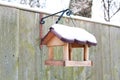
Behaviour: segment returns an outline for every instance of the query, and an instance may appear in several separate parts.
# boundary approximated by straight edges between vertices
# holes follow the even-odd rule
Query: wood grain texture
[[[14,8],[4,7],[5,6],[0,6],[0,80],[119,80],[120,78],[120,67],[119,69],[120,63],[120,54],[119,56],[120,50],[120,28],[115,26],[103,24],[92,22],[74,19],[72,20],[75,22],[75,26],[73,23],[69,18],[62,18],[60,22],[62,24],[70,26],[80,27],[85,29],[89,32],[95,35],[98,42],[97,46],[93,47],[90,47],[89,52],[89,60],[93,61],[93,66],[91,67],[67,67],[57,66],[59,67],[51,66],[46,66],[44,63],[47,58],[48,49],[46,46],[42,46],[41,50],[39,47],[40,42],[39,33],[39,13],[31,12]],[[54,24],[57,18],[57,17],[54,16],[46,19],[46,23],[43,26],[43,36],[47,33],[52,24]],[[83,54],[83,49],[75,48],[74,48],[71,55],[73,60],[83,60]],[[63,59],[63,47],[55,47],[55,59],[59,59],[59,60]],[[79,36],[83,36],[85,35],[81,35]],[[43,15],[46,16],[46,14]]]
[[[17,37],[18,39],[18,33],[17,35],[18,31],[17,18],[17,14],[18,10],[17,9],[13,9],[6,7],[1,6],[0,9],[0,79],[3,80],[16,80],[18,76],[17,77],[18,67],[18,41]]]

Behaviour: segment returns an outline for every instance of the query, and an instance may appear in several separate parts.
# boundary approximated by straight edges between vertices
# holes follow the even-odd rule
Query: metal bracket
[[[44,24],[45,22],[45,20],[44,19],[49,17],[52,16],[56,15],[57,14],[62,13],[59,17],[55,23],[57,24],[63,16],[66,11],[66,15],[69,16],[73,13],[72,12],[70,9],[65,9],[67,10],[63,10],[53,14],[46,16],[42,18],[41,17],[40,24]]]

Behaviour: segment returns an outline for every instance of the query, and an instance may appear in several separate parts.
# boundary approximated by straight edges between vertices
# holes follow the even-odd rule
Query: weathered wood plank
[[[93,62],[93,64],[94,70],[93,68],[94,72],[95,73],[92,73],[94,77],[95,80],[103,80],[103,69],[102,71],[103,67],[102,60],[102,54],[101,56],[102,52],[102,44],[101,46],[102,42],[101,40],[102,34],[101,36],[102,32],[101,33],[102,29],[101,24],[96,24],[92,25],[94,26],[93,30],[94,28],[94,33],[96,37],[98,43],[99,44],[95,47],[97,51],[96,52],[95,54],[94,52],[95,57],[94,55],[95,59]]]
[[[18,16],[17,14],[18,10],[13,8],[6,7],[0,6],[0,79],[3,80],[17,80],[18,78],[17,74],[18,72],[18,24],[17,26],[18,19],[17,21]]]
[[[96,62],[95,57],[96,52],[97,53],[96,49],[96,45],[95,47],[90,47],[89,50],[89,57],[90,59],[89,60],[93,61],[93,65],[90,67],[85,67],[84,71],[85,75],[84,79],[87,80],[92,79],[90,80],[95,80],[96,74],[95,69],[96,65],[95,67],[95,60]],[[86,29],[87,31],[91,33],[96,37],[97,36],[96,32],[97,26],[94,25],[96,24],[82,21],[80,21],[82,25],[82,27]],[[79,21],[78,20],[78,22],[79,22]],[[98,45],[97,44],[97,46],[98,46]]]
[[[110,46],[111,42],[110,44],[110,27],[108,27],[104,25],[105,26],[104,29],[101,30],[101,39],[102,43],[101,46],[102,44],[101,50],[102,48],[102,54],[101,52],[102,57],[102,61],[103,69],[102,68],[103,72],[103,78],[104,80],[108,80],[112,79],[112,76],[111,72],[112,74],[111,60]],[[102,25],[101,24],[101,26],[102,26]],[[114,79],[113,78],[113,80],[114,80]]]
[[[31,12],[24,11],[20,10],[19,13],[19,71],[18,75],[20,80],[25,80],[27,79],[32,80],[40,78],[38,76],[40,75],[35,75],[40,73],[36,70],[36,68],[40,69],[36,66],[38,66],[42,63],[39,61],[39,64],[38,61],[35,60],[39,60],[41,59],[34,59],[37,57],[38,58],[36,55],[38,55],[39,57],[40,58],[40,57],[41,56],[37,54],[41,53],[37,50],[39,52],[36,52],[36,50],[39,46],[37,42],[37,39],[39,39],[39,26],[37,25],[35,20],[38,18],[36,17],[37,15]],[[38,72],[35,72],[36,71]]]
[[[120,78],[120,66],[119,68],[120,64],[120,54],[119,56],[120,50],[120,28],[116,28],[112,27],[110,29],[110,47],[111,59],[111,63],[112,67],[111,72],[112,70],[111,74],[112,72],[112,79],[115,80],[119,80]]]

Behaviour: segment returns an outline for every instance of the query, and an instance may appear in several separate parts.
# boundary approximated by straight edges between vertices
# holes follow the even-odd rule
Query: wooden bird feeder
[[[89,60],[89,47],[93,45],[96,45],[97,43],[97,42],[94,36],[83,29],[74,27],[71,27],[59,24],[54,24],[50,29],[50,30],[47,34],[42,40],[42,44],[47,45],[48,49],[48,58],[45,62],[46,65],[57,66],[90,66],[92,65],[92,61]],[[83,50],[84,54],[83,52],[84,55],[83,56],[83,61],[76,61],[72,60],[72,58],[71,54],[73,54],[72,51],[73,48],[83,48],[84,52]],[[53,51],[53,47],[55,47],[56,46],[63,46],[63,60],[54,60],[54,54],[56,53],[52,53],[55,51]]]

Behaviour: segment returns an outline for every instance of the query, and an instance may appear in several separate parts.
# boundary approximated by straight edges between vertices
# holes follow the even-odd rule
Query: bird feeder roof
[[[61,41],[69,43],[85,44],[87,44],[91,46],[91,45],[95,46],[97,43],[97,41],[94,35],[91,34],[85,30],[81,28],[76,27],[72,27],[60,24],[55,24],[51,26],[49,31],[42,40],[42,44],[47,44],[48,41],[45,41],[47,37],[48,38],[49,36],[49,39],[46,40],[51,40],[50,39],[49,35],[51,35],[51,34],[59,38]]]

